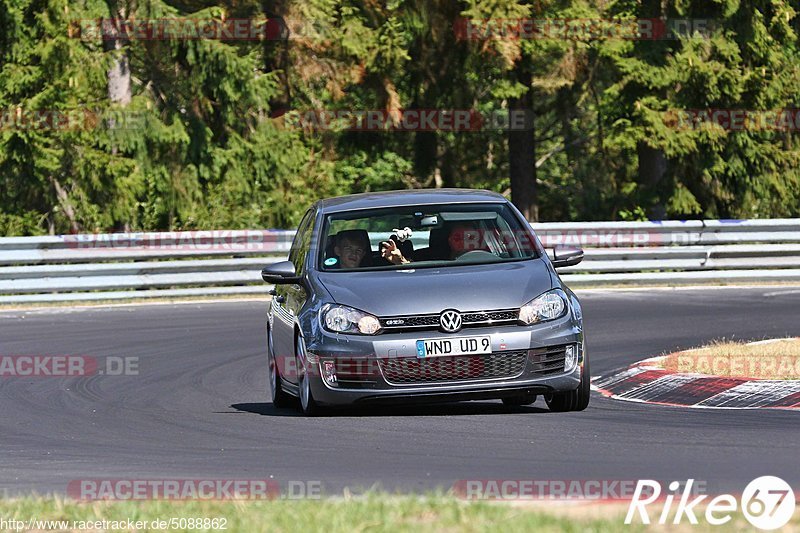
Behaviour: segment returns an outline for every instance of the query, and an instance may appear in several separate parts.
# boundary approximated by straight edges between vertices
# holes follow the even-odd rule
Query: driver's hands
[[[400,250],[398,249],[397,244],[394,240],[391,239],[381,243],[381,256],[393,264],[399,265],[411,262],[405,258]]]

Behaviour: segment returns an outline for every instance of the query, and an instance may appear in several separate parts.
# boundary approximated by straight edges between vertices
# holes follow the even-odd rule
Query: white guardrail
[[[265,295],[270,288],[260,280],[260,268],[287,257],[294,230],[238,230],[218,231],[80,235],[0,238],[0,304],[165,297],[240,295]],[[800,282],[800,219],[770,219],[772,220],[555,223],[531,224],[547,249],[557,245],[579,246],[585,249],[585,259],[581,264],[559,270],[564,281],[573,288],[605,285],[698,284],[705,283],[726,284],[760,282]]]

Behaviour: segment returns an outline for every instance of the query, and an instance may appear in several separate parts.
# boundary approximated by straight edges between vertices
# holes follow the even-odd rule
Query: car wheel
[[[308,370],[307,355],[304,339],[298,335],[295,342],[296,350],[296,364],[298,376],[298,383],[300,403],[300,410],[307,416],[315,416],[320,414],[321,409],[314,399],[310,385],[310,378]]]
[[[590,398],[590,379],[591,379],[588,360],[586,360],[582,372],[579,387],[573,391],[545,395],[545,400],[550,410],[556,412],[581,411],[587,408]]]
[[[268,365],[269,383],[272,402],[275,407],[279,408],[290,407],[295,399],[284,390],[281,383],[280,374],[273,348],[271,329],[267,330],[267,343]]]
[[[533,404],[537,398],[537,394],[522,394],[517,396],[502,398],[503,404],[507,406],[524,406]]]

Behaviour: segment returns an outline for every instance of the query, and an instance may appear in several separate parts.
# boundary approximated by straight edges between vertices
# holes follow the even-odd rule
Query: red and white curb
[[[771,408],[780,409],[800,409],[800,380],[772,380],[714,376],[692,373],[680,373],[674,370],[666,369],[657,364],[668,356],[661,356],[648,359],[634,364],[623,370],[593,379],[592,389],[607,397],[626,401],[698,408],[736,409]]]

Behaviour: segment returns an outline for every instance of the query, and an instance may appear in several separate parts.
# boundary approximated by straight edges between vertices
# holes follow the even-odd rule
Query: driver
[[[474,226],[467,224],[459,224],[451,228],[448,238],[448,244],[450,248],[450,259],[455,259],[465,253],[470,251],[484,249],[481,245],[480,233]]]

